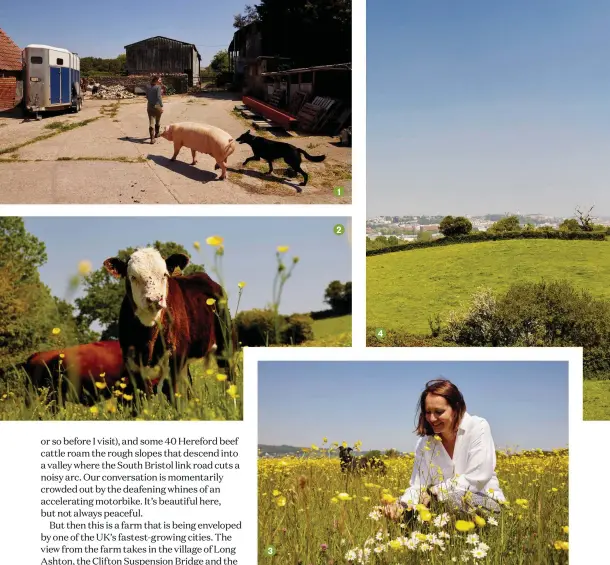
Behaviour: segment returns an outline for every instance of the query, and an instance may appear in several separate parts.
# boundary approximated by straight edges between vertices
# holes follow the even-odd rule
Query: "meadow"
[[[315,320],[312,326],[315,340],[321,340],[334,337],[343,334],[351,333],[352,323],[352,315],[344,315],[346,316],[341,316],[323,319],[319,320]]]
[[[402,330],[414,334],[428,334],[430,330],[428,319],[439,314],[443,320],[453,310],[463,310],[477,288],[486,287],[496,291],[506,291],[512,283],[529,281],[565,279],[577,287],[588,290],[595,297],[610,299],[610,286],[606,282],[610,277],[610,241],[529,240],[521,239],[504,241],[480,242],[383,254],[367,258],[367,327]]]
[[[583,383],[583,420],[595,420],[599,421],[606,420],[610,420],[610,380],[587,380],[585,379]]]
[[[118,382],[112,387],[106,386],[103,378],[96,375],[96,380],[99,396],[88,406],[75,402],[67,401],[63,407],[54,412],[45,401],[46,395],[44,389],[28,408],[25,403],[25,383],[28,375],[19,371],[8,372],[6,379],[0,381],[0,420],[18,421],[25,420],[55,420],[59,421],[94,420],[108,421],[117,420],[153,420],[158,421],[181,420],[243,420],[243,351],[238,351],[233,356],[233,382],[229,382],[226,375],[213,366],[205,368],[202,360],[189,364],[193,380],[183,394],[176,394],[176,406],[171,405],[161,391],[149,398],[143,397],[140,413],[135,417],[131,410],[134,399],[123,392],[126,387],[125,382]]]
[[[334,446],[323,450],[312,445],[312,452],[298,456],[259,459],[258,470],[259,563],[272,563],[276,565],[362,563],[379,565],[410,564],[481,563],[509,565],[546,565],[568,563],[568,449],[560,449],[549,452],[538,450],[518,452],[498,451],[496,472],[507,501],[499,514],[490,515],[479,509],[470,514],[449,512],[438,503],[432,506],[429,513],[418,511],[415,522],[393,521],[381,516],[380,508],[402,495],[409,482],[413,466],[413,454],[384,459],[387,469],[386,475],[372,472],[362,475],[342,474]]]

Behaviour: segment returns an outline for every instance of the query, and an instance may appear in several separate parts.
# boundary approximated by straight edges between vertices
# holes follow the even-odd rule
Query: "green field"
[[[312,326],[314,334],[314,339],[317,340],[324,339],[344,333],[351,333],[352,327],[352,315],[347,315],[345,316],[336,317],[319,320],[315,320]]]
[[[583,394],[583,420],[610,420],[610,380],[585,380]]]
[[[576,286],[587,290],[596,297],[610,299],[610,241],[510,240],[504,241],[480,242],[383,254],[367,258],[367,327],[399,329],[416,334],[429,334],[428,319],[438,313],[443,321],[451,310],[463,310],[470,301],[473,292],[482,287],[504,292],[514,282],[566,279]]]

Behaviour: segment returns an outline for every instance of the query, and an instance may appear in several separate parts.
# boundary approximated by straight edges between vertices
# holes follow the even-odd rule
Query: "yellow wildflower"
[[[469,521],[461,520],[457,520],[455,526],[456,529],[461,532],[467,532],[475,528],[475,524],[473,522]]]
[[[222,245],[223,241],[224,241],[222,237],[218,236],[211,236],[206,239],[206,243],[211,246],[218,246]]]
[[[287,246],[279,246],[278,245],[277,250],[279,253],[284,253],[288,251],[289,249],[289,247]]]
[[[92,266],[91,262],[87,260],[82,260],[84,261],[80,261],[78,267],[78,271],[81,276],[85,276],[89,274],[92,270]]]
[[[58,335],[61,331],[61,329],[56,327],[52,329],[52,334],[54,335]]]
[[[196,250],[200,250],[200,246],[201,247],[199,242],[197,241],[196,240],[193,244],[193,246]]]
[[[227,375],[221,374],[220,373],[216,375],[216,379],[221,382],[223,382],[227,380]]]

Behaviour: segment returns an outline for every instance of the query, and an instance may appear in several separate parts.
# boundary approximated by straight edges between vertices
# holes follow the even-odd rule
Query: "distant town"
[[[429,238],[434,239],[442,236],[439,230],[440,223],[446,215],[435,215],[431,216],[421,215],[413,215],[409,216],[377,216],[366,221],[366,234],[368,239],[372,240],[381,236],[394,236],[406,242],[421,239],[421,233],[430,234]],[[557,230],[563,221],[575,217],[559,217],[540,214],[529,214],[523,215],[518,212],[508,214],[489,214],[481,216],[464,215],[472,224],[472,231],[484,232],[496,222],[508,216],[517,216],[522,227],[530,225],[536,228],[550,227]],[[592,223],[610,227],[610,217],[601,216],[597,217],[590,216]]]

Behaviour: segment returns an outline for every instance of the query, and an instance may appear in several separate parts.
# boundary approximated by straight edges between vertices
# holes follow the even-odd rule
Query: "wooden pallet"
[[[297,116],[299,126],[303,131],[312,132],[314,131],[315,127],[324,111],[320,106],[313,105],[312,103],[305,103]]]
[[[306,92],[301,91],[297,91],[293,93],[289,107],[289,111],[292,115],[296,116],[299,112],[307,100],[310,95]]]
[[[285,95],[285,90],[281,89],[275,89],[268,102],[271,105],[280,108],[284,99]]]

